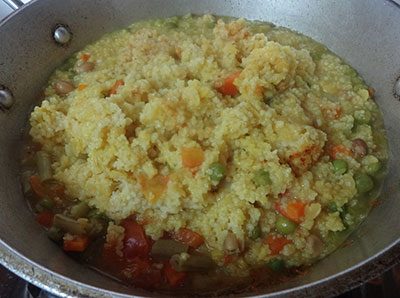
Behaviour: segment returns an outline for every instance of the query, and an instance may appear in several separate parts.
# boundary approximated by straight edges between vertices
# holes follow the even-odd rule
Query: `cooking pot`
[[[140,289],[130,288],[77,262],[68,256],[55,244],[47,239],[46,233],[34,219],[23,196],[19,179],[20,167],[18,151],[21,145],[22,132],[33,106],[37,104],[43,87],[52,71],[72,54],[107,33],[141,19],[154,18],[191,13],[225,15],[244,17],[251,20],[267,20],[303,33],[324,44],[358,70],[368,84],[376,88],[376,100],[382,110],[389,140],[390,159],[388,165],[388,174],[384,184],[381,197],[384,203],[375,208],[356,232],[349,238],[355,242],[338,250],[313,266],[309,273],[279,285],[248,290],[237,295],[272,297],[332,296],[355,287],[381,273],[399,260],[400,252],[400,169],[398,156],[400,151],[400,103],[394,92],[400,91],[400,83],[396,82],[400,72],[400,7],[395,2],[380,0],[268,0],[108,0],[37,0],[23,6],[0,23],[0,240],[0,262],[21,277],[46,290],[62,296],[106,297],[149,296],[160,296]]]

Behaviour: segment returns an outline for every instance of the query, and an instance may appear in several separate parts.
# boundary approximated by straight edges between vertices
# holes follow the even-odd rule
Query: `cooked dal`
[[[64,189],[61,195],[38,194],[37,188],[45,179],[31,185],[35,196],[49,200],[56,208],[36,208],[37,212],[63,213],[79,222],[87,229],[92,220],[88,213],[105,214],[108,219],[105,248],[121,258],[130,259],[148,254],[155,240],[174,238],[175,242],[188,244],[189,250],[175,255],[169,260],[175,271],[165,271],[171,286],[183,285],[189,277],[181,275],[172,284],[169,272],[180,273],[176,264],[195,251],[211,258],[217,266],[213,271],[226,276],[247,276],[254,268],[266,265],[273,271],[311,264],[334,250],[367,214],[378,194],[387,158],[387,145],[380,112],[373,98],[373,92],[351,67],[320,44],[300,34],[265,23],[205,15],[200,17],[189,16],[137,22],[125,29],[108,35],[77,53],[51,76],[41,105],[35,108],[30,117],[30,134],[40,154],[49,154],[52,181]],[[127,227],[127,219],[144,229],[146,241],[144,250],[126,251],[128,235],[132,235],[132,229]],[[67,248],[82,235],[60,228],[66,251],[83,251],[95,237],[89,235],[77,250]],[[153,260],[150,252],[150,262],[160,270],[168,264]],[[134,273],[121,270],[116,276],[124,276],[132,281]]]

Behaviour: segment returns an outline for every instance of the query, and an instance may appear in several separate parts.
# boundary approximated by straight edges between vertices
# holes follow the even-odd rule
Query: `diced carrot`
[[[201,165],[205,159],[205,155],[203,150],[199,148],[195,147],[186,148],[184,147],[182,148],[181,149],[181,156],[183,167],[190,168],[192,168],[197,167]]]
[[[168,281],[171,286],[175,286],[182,282],[186,274],[183,272],[179,272],[173,269],[169,262],[167,262],[164,266],[164,271]]]
[[[88,86],[84,84],[78,86],[78,91],[82,91],[83,90]]]
[[[121,80],[117,80],[109,92],[109,95],[116,94],[117,94],[117,90],[119,86],[121,86],[125,85],[124,80],[120,79]]]
[[[188,244],[190,247],[197,248],[203,244],[204,243],[204,239],[202,236],[195,232],[185,228],[180,228],[178,232],[174,235],[175,240]]]
[[[240,76],[240,72],[236,72],[229,75],[229,76],[224,79],[224,82],[222,86],[218,88],[218,91],[225,95],[228,95],[233,96],[239,94],[239,90],[238,89],[234,83],[235,80]]]
[[[48,195],[47,189],[44,187],[43,186],[38,175],[37,175],[30,177],[29,182],[30,184],[32,189],[37,196],[41,198],[47,197]]]
[[[49,211],[45,211],[35,216],[36,221],[40,223],[42,225],[48,228],[50,228],[53,224],[53,214]]]
[[[292,241],[287,239],[283,237],[274,238],[273,236],[268,236],[264,241],[265,244],[268,244],[271,251],[271,255],[276,255],[280,253],[280,252],[284,247],[286,245],[290,243],[292,243]]]
[[[224,266],[226,266],[232,262],[234,258],[234,256],[232,255],[226,255],[224,259]]]
[[[88,236],[81,236],[71,239],[64,239],[63,244],[63,249],[66,251],[71,251],[80,252],[84,251],[87,247],[89,242],[89,240]]]
[[[288,204],[285,211],[278,202],[275,205],[276,210],[282,215],[287,218],[299,224],[303,221],[301,219],[304,215],[304,208],[307,205],[299,201],[294,201],[296,202],[290,203]]]
[[[286,211],[288,218],[297,223],[299,223],[301,222],[301,218],[304,217],[304,212],[306,204],[303,203],[299,201],[294,201],[296,202],[290,203],[287,206]]]
[[[337,154],[341,153],[347,155],[351,156],[352,158],[354,155],[354,153],[349,149],[348,148],[341,145],[335,145],[331,150],[330,152],[330,156],[332,160],[338,159],[337,158]]]
[[[145,197],[149,202],[154,203],[161,197],[166,190],[168,185],[168,181],[169,181],[168,177],[158,174],[153,177],[154,178],[149,179],[144,176],[139,176],[140,183],[143,193]]]
[[[83,54],[79,57],[85,62],[87,62],[89,60],[90,56],[91,55]]]

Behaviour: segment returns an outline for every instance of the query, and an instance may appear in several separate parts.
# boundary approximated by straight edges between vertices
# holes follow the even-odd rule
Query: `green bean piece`
[[[48,230],[47,234],[50,239],[56,242],[60,242],[63,239],[64,233],[61,229],[54,226],[53,226]]]
[[[208,271],[216,266],[215,262],[208,256],[201,254],[193,254],[189,255],[188,253],[182,253],[180,254],[176,254],[171,257],[170,263],[174,270],[181,272],[197,272]]]
[[[61,214],[56,214],[53,221],[53,225],[58,228],[73,235],[83,235],[87,234],[85,224]]]
[[[97,220],[93,220],[88,222],[86,229],[87,233],[87,234],[92,237],[94,237],[98,236],[104,232],[106,227],[104,222]]]
[[[90,209],[86,202],[79,202],[79,203],[75,205],[72,207],[70,212],[72,217],[76,219],[86,217],[88,214]]]
[[[36,155],[36,160],[39,174],[41,182],[49,180],[53,178],[51,166],[51,161],[50,156],[47,152],[43,151],[38,151]]]
[[[107,221],[107,218],[105,214],[101,212],[97,209],[90,209],[90,210],[87,215],[87,218],[90,220],[96,220]]]
[[[215,162],[210,165],[208,170],[207,172],[211,180],[215,182],[218,182],[226,176],[226,170],[224,166],[220,163],[219,162]]]
[[[357,124],[369,124],[371,120],[371,113],[367,110],[356,110],[354,113],[354,119],[355,119]]]
[[[364,193],[368,192],[373,189],[374,185],[374,183],[372,179],[368,174],[362,173],[358,173],[354,175],[354,178],[356,186],[358,193]]]
[[[164,258],[169,258],[176,254],[181,254],[179,253],[187,252],[188,248],[188,245],[171,239],[160,239],[154,242],[151,250],[151,254],[153,257]]]
[[[46,198],[41,199],[38,203],[39,205],[45,209],[52,211],[54,209],[55,205],[54,201],[50,199]]]
[[[250,235],[250,238],[253,240],[258,240],[256,239],[260,238],[261,234],[261,229],[259,225],[257,225],[253,230]]]
[[[259,186],[266,186],[271,184],[272,183],[269,172],[262,170],[260,170],[256,172],[253,179],[254,183]]]
[[[346,161],[345,161],[341,159],[337,159],[332,162],[334,168],[334,172],[341,175],[346,173],[348,169],[348,165],[347,165]]]
[[[335,202],[331,202],[328,207],[328,212],[333,213],[338,211],[338,208],[336,203]]]
[[[367,155],[362,159],[361,163],[364,169],[367,174],[372,175],[376,174],[381,168],[381,164],[379,160],[379,159],[372,155]]]
[[[73,68],[75,65],[78,59],[76,57],[72,57],[68,59],[61,65],[60,70],[67,71],[73,69]]]
[[[284,260],[280,259],[272,259],[268,264],[268,266],[271,270],[276,272],[280,272],[284,269],[285,265],[285,264]]]
[[[288,235],[294,233],[297,228],[297,224],[289,219],[285,217],[281,216],[280,215],[277,219],[275,227],[276,227],[277,232],[283,235]]]

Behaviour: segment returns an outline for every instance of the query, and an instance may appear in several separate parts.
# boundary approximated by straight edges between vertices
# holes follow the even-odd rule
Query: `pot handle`
[[[21,7],[21,6],[25,4],[20,0],[3,0],[4,3],[8,5],[11,9],[16,10]]]

